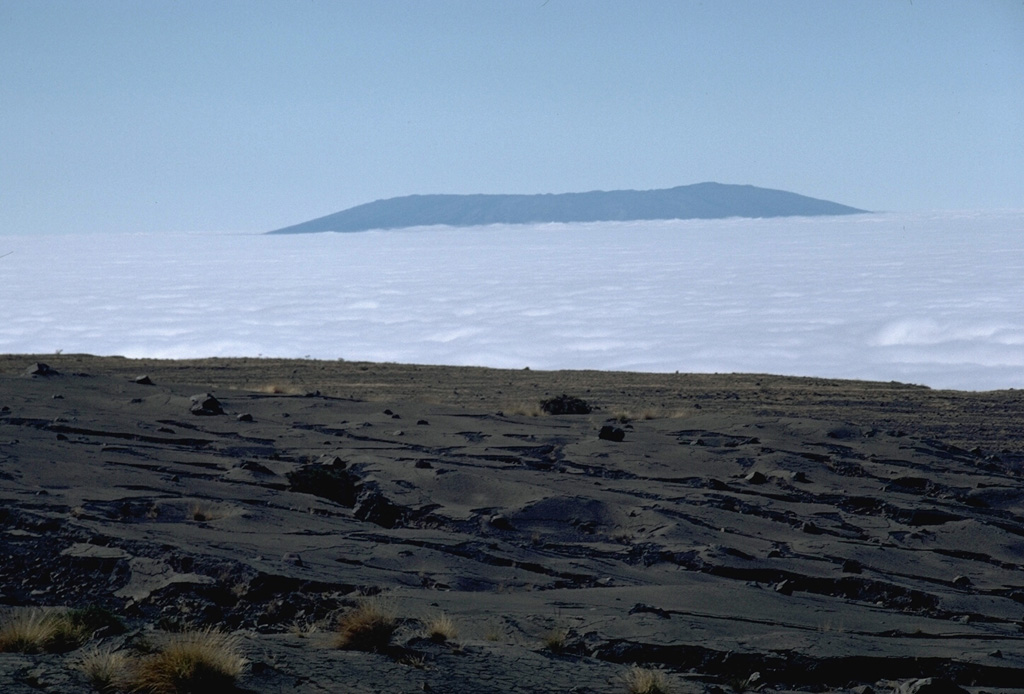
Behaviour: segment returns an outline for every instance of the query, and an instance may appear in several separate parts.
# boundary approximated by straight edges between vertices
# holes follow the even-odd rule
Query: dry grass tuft
[[[129,688],[132,661],[124,652],[93,648],[79,659],[75,665],[84,674],[91,685],[100,692],[114,692]]]
[[[196,522],[208,522],[226,518],[233,515],[237,515],[237,510],[213,503],[195,502],[190,505],[187,515],[187,517]]]
[[[275,383],[271,383],[253,388],[257,392],[272,395],[300,395],[306,393],[303,389],[294,385]]]
[[[366,600],[354,609],[342,615],[338,623],[338,632],[335,642],[335,646],[342,649],[366,651],[380,651],[387,648],[397,628],[397,622],[391,610],[386,607],[378,600]]]
[[[511,403],[502,408],[502,412],[506,415],[513,416],[519,416],[538,417],[544,414],[539,403]]]
[[[298,637],[299,638],[306,638],[315,634],[321,630],[321,625],[315,622],[304,622],[294,621],[288,628],[289,633]]]
[[[627,423],[633,421],[646,421],[666,417],[673,417],[673,413],[666,413],[660,410],[653,408],[646,408],[638,410],[620,410],[615,413],[613,418],[621,423]]]
[[[426,657],[422,655],[417,655],[407,654],[398,660],[399,663],[408,667],[419,669],[426,669],[427,665]]]
[[[132,679],[131,690],[153,694],[183,694],[187,692],[209,692],[231,688],[247,662],[242,655],[238,638],[212,629],[177,634],[163,649],[141,661]]]
[[[42,610],[34,609],[14,612],[0,624],[0,652],[15,652],[30,653],[67,651],[80,646],[88,636],[85,626],[79,621],[74,619],[66,612],[46,612]]]
[[[628,694],[667,694],[669,690],[667,680],[663,672],[656,670],[645,669],[634,665],[625,677]]]
[[[453,621],[450,617],[444,614],[440,614],[430,619],[426,625],[426,637],[431,640],[440,643],[453,640],[457,637],[457,630]]]
[[[565,650],[568,640],[569,633],[567,629],[561,628],[555,628],[545,634],[543,641],[544,647],[554,653],[561,653]]]
[[[491,624],[484,635],[484,640],[491,642],[498,642],[504,639],[506,635],[501,627],[497,624]]]

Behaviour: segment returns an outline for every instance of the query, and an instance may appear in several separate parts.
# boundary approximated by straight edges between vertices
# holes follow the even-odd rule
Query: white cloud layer
[[[705,372],[750,372],[901,381],[972,390],[1024,387],[1024,212],[973,214],[889,214],[846,217],[507,226],[284,236],[214,235],[0,236],[0,282],[0,350],[9,353],[81,352],[138,357],[272,356],[533,368]]]

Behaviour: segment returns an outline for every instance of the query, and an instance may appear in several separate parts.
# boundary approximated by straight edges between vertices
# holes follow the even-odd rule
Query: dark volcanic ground
[[[93,644],[131,649],[184,626],[215,626],[241,634],[250,664],[238,686],[251,692],[624,692],[629,663],[663,668],[675,693],[736,690],[885,691],[916,678],[941,677],[977,692],[1024,687],[1024,489],[1021,478],[1024,402],[1021,392],[955,393],[901,385],[753,376],[560,373],[270,360],[132,361],[75,356],[45,358],[60,375],[25,375],[38,357],[0,356],[0,603],[11,606],[103,606],[129,627],[121,636],[97,634]],[[332,622],[362,597],[381,593],[402,621],[392,649],[375,655],[330,647]],[[90,692],[73,668],[74,652],[48,655],[0,654],[0,691]],[[566,391],[600,408],[587,415],[533,416],[538,400]],[[423,622],[442,611],[453,619],[460,634],[446,645],[422,639]],[[193,415],[190,396],[210,391],[225,413]],[[566,635],[559,653],[543,644],[552,630]],[[622,430],[621,442],[598,438],[605,425]]]

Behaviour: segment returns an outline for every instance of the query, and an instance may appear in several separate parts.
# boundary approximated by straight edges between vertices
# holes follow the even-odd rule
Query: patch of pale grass
[[[312,622],[303,622],[295,621],[288,628],[289,633],[300,638],[306,638],[318,633],[322,627],[318,623]]]
[[[418,669],[426,669],[427,662],[425,656],[421,655],[413,655],[409,654],[404,656],[398,660],[400,664]]]
[[[209,522],[237,515],[239,513],[237,509],[214,503],[198,502],[193,502],[189,507],[187,517],[192,520],[198,522]]]
[[[126,653],[109,649],[103,649],[93,648],[81,656],[75,664],[76,668],[82,672],[92,686],[101,692],[112,692],[122,690],[129,686],[132,661]]]
[[[620,410],[615,413],[613,418],[621,423],[627,423],[631,421],[646,421],[663,417],[670,416],[655,408],[645,408],[638,410]]]
[[[433,617],[427,622],[425,632],[428,639],[440,643],[452,640],[457,637],[457,630],[453,621],[447,614],[440,614]]]
[[[663,671],[641,668],[637,666],[633,666],[625,677],[628,694],[668,694],[668,683]]]
[[[617,530],[611,537],[612,541],[620,544],[631,545],[635,543],[635,536],[631,532],[624,530]]]
[[[499,642],[506,636],[501,626],[495,623],[491,623],[484,636],[484,640],[491,642]]]
[[[238,637],[211,629],[176,634],[160,651],[143,659],[139,664],[132,679],[131,688],[135,691],[151,694],[183,694],[187,692],[210,692],[231,688],[234,682],[242,672],[247,662],[242,653]]]
[[[546,633],[542,640],[545,648],[555,653],[562,653],[565,649],[567,644],[569,633],[567,629],[561,628],[555,628]]]
[[[380,651],[387,648],[397,628],[397,622],[392,610],[380,600],[370,599],[362,602],[355,608],[339,617],[335,646],[342,649],[366,651]]]
[[[544,413],[539,403],[512,403],[502,408],[502,412],[506,415],[513,416],[519,416],[538,417],[544,414]]]
[[[45,611],[37,609],[15,611],[0,623],[0,652],[20,652],[24,653],[57,652],[70,650],[82,644],[88,638],[85,627],[71,618],[66,611]]]
[[[252,389],[256,392],[272,395],[301,395],[305,393],[303,389],[297,386],[277,383],[269,383]]]

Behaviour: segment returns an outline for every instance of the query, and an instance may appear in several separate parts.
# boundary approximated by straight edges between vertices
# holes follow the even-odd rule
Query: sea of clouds
[[[143,234],[0,236],[0,288],[0,351],[7,353],[85,353],[139,357],[273,356],[544,369],[589,369],[667,372],[748,372],[897,381],[972,390],[1024,387],[1024,212],[995,213],[871,214],[842,217],[661,221],[417,229],[310,235]]]

